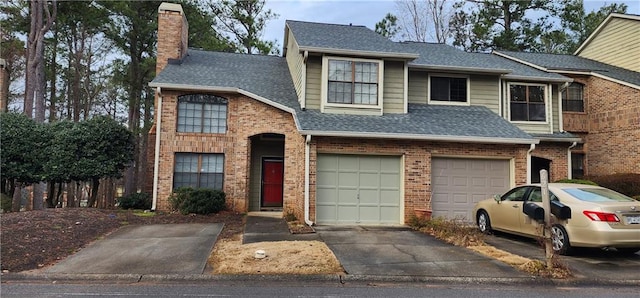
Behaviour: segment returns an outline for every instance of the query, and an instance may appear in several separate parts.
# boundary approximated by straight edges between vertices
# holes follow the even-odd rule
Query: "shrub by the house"
[[[146,210],[151,209],[152,205],[152,200],[151,196],[147,193],[134,193],[129,195],[117,198],[118,206],[122,209],[139,209]]]
[[[225,201],[226,197],[225,193],[219,190],[200,188],[181,187],[181,188],[176,189],[169,199],[170,202],[173,209],[179,211],[183,214],[188,214],[192,213],[199,214],[205,214],[218,213],[226,208]]]
[[[593,181],[599,185],[616,191],[625,195],[632,197],[640,196],[640,174],[632,173],[621,173],[617,174],[598,176],[589,177],[589,180]]]

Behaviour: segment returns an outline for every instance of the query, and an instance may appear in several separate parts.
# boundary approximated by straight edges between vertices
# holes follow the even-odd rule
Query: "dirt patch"
[[[252,243],[243,245],[239,236],[232,239],[222,239],[217,242],[213,252],[209,259],[214,274],[333,274],[344,273],[343,269],[333,253],[323,242],[315,241],[288,241]],[[266,257],[261,259],[255,259],[256,250],[264,250]]]
[[[1,249],[0,260],[2,272],[15,272],[36,269],[51,265],[78,251],[92,242],[114,231],[124,225],[168,224],[183,223],[225,223],[224,228],[218,239],[232,238],[242,232],[243,226],[243,215],[229,211],[225,211],[212,215],[184,215],[177,213],[167,213],[157,212],[140,216],[131,211],[97,209],[93,208],[63,208],[61,209],[47,209],[40,211],[32,211],[5,213],[0,216],[0,245]]]

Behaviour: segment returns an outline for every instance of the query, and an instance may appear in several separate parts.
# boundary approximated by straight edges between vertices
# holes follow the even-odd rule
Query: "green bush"
[[[597,186],[598,184],[594,182],[589,180],[579,179],[562,179],[554,182],[557,183],[571,183],[578,184],[593,185]]]
[[[9,195],[2,193],[0,193],[0,210],[1,208],[3,212],[11,212],[12,210],[12,199]]]
[[[152,200],[151,196],[147,193],[134,193],[127,196],[120,197],[117,199],[118,205],[121,209],[139,209],[146,210],[151,209],[152,205]]]
[[[226,207],[225,203],[226,197],[225,193],[221,191],[203,188],[196,189],[188,187],[182,187],[177,189],[176,189],[169,199],[171,205],[173,209],[179,211],[183,214],[188,214],[192,213],[199,214],[206,214],[217,213],[225,209]]]
[[[599,185],[616,191],[626,195],[632,197],[640,195],[640,174],[630,173],[622,173],[618,174],[588,177],[589,179],[595,182]]]

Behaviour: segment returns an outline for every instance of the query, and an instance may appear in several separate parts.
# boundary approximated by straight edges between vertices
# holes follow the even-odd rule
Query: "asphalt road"
[[[330,283],[306,282],[223,282],[187,284],[37,284],[30,283],[24,284],[3,283],[1,289],[3,297],[150,297],[306,297],[465,297],[508,297],[512,298],[523,297],[556,297],[621,297],[638,297],[637,287],[562,287],[544,286],[530,287],[502,285],[405,283],[396,284],[354,283],[341,284],[337,282]]]

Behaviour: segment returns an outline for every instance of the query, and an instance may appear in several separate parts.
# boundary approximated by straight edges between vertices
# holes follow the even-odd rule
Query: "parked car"
[[[552,201],[558,201],[570,208],[570,218],[561,220],[557,219],[551,228],[553,249],[560,254],[569,254],[574,247],[614,248],[621,252],[628,253],[634,253],[640,249],[640,202],[609,189],[597,186],[573,184],[549,183],[549,196]],[[530,202],[542,207],[541,185],[526,185],[513,188],[501,196],[497,195],[492,199],[486,199],[477,203],[474,210],[477,225],[482,232],[489,233],[493,230],[534,238],[540,237],[538,225],[523,212],[523,206]]]

